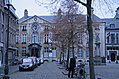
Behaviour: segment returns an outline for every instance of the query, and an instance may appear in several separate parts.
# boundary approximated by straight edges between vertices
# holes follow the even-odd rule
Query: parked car
[[[37,61],[37,57],[27,57],[32,59],[33,59],[33,61],[36,68],[38,65]]]
[[[39,67],[41,64],[41,59],[39,58],[37,58],[37,63]]]
[[[43,58],[40,58],[40,59],[41,64],[45,63],[44,62]]]
[[[18,59],[14,59],[14,62],[13,60],[12,65],[16,65],[20,63],[19,62]]]
[[[19,71],[26,70],[34,70],[35,66],[34,67],[33,59],[29,58],[23,58],[22,60],[22,64],[19,65]]]

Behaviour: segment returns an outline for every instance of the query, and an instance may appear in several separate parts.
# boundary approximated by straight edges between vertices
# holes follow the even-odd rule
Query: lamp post
[[[36,54],[35,53],[35,38],[36,36],[34,34],[34,53],[33,51],[35,57]]]
[[[7,38],[6,49],[5,57],[5,61],[4,74],[3,79],[9,79],[8,73],[9,73],[8,60],[8,56],[9,44],[9,21],[10,15],[9,17],[10,10],[10,6],[12,6],[12,5],[8,3],[9,4],[6,4],[8,8],[8,21],[7,30],[7,34],[6,32],[7,36],[6,34]]]

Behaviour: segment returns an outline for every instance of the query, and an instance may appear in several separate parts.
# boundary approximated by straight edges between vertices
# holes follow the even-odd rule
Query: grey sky
[[[35,0],[12,0],[12,3],[16,10],[16,13],[19,18],[23,17],[24,14],[24,10],[27,9],[28,11],[29,16],[38,15],[49,15],[50,14],[46,8],[39,6],[36,4]]]
[[[26,8],[28,11],[29,16],[38,15],[50,15],[50,13],[47,8],[43,7],[44,6],[40,6],[34,1],[36,0],[12,0],[12,3],[16,9],[16,13],[19,18],[23,17],[24,11]],[[102,7],[104,8],[100,11],[99,10],[100,7],[96,8],[94,6],[94,14],[95,14],[101,18],[109,18],[114,17],[116,8],[119,7],[118,5],[113,5],[113,11],[111,14],[109,11],[105,11],[106,9],[106,7]],[[84,10],[84,15],[86,13]],[[98,5],[101,6],[105,6],[103,5]],[[95,6],[98,4],[93,5]]]

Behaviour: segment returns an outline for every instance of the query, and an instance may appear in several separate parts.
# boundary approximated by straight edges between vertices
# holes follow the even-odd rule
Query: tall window
[[[26,56],[26,47],[22,47],[22,56]]]
[[[19,34],[16,34],[16,43],[20,42],[19,41]]]
[[[2,28],[0,30],[0,42],[3,42],[4,38],[3,39],[4,33],[4,25],[2,25]]]
[[[19,26],[17,26],[16,29],[16,31],[19,31]]]
[[[89,57],[89,48],[87,46],[86,51],[86,57]]]
[[[45,34],[45,38],[44,41],[45,39],[44,43],[48,43],[48,34]]]
[[[16,56],[18,56],[18,52],[19,48],[17,46],[17,49],[15,55]]]
[[[27,35],[26,34],[22,34],[22,43],[26,43],[27,37]]]
[[[81,48],[79,48],[78,51],[78,57],[82,58],[83,56],[83,52]]]
[[[107,43],[109,43],[109,37],[107,37]]]
[[[111,34],[111,43],[115,43],[115,34]]]
[[[116,43],[119,43],[119,36],[117,32],[116,37]]]
[[[49,47],[44,47],[44,50],[43,57],[49,57],[48,48]]]
[[[26,26],[22,26],[22,31],[26,31]]]

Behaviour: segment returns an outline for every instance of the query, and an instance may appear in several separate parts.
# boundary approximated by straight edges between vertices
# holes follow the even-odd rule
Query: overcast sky
[[[29,16],[38,15],[49,15],[50,14],[46,8],[42,7],[37,4],[36,4],[35,0],[12,0],[12,3],[16,10],[16,13],[19,18],[23,17],[24,15],[24,10],[27,9],[28,10],[28,14]]]
[[[12,3],[16,10],[16,13],[19,18],[23,17],[24,15],[24,10],[27,9],[28,10],[28,14],[29,16],[38,15],[38,16],[43,15],[50,15],[50,13],[47,8],[43,7],[44,6],[40,6],[34,1],[36,0],[12,0]],[[99,9],[93,9],[95,10],[94,13],[95,14],[101,18],[109,18],[114,17],[116,8],[119,7],[118,5],[114,5],[113,10],[113,12],[112,13],[108,13],[108,11],[104,12],[105,11],[99,11]],[[104,6],[103,8],[105,8]]]

